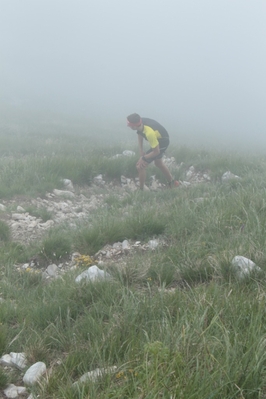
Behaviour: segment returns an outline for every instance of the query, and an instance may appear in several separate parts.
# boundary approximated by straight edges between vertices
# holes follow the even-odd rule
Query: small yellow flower
[[[81,255],[75,258],[75,266],[77,267],[82,266],[86,266],[86,267],[91,265],[95,263],[97,263],[88,255]]]

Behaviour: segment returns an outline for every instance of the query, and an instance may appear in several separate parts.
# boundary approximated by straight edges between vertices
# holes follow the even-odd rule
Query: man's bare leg
[[[162,159],[156,159],[154,162],[154,163],[156,166],[157,167],[161,170],[164,175],[169,183],[173,181],[173,178],[169,170],[165,164],[163,163]]]
[[[140,188],[142,191],[144,188],[144,186],[146,178],[146,170],[145,168],[141,168],[139,169],[138,170],[139,174],[139,178]]]

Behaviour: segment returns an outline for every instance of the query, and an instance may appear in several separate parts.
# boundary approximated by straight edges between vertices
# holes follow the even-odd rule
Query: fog
[[[7,107],[52,112],[89,118],[115,126],[127,133],[125,118],[129,113],[136,112],[144,116],[156,119],[168,129],[172,138],[189,143],[214,143],[228,145],[256,144],[260,148],[266,144],[266,120],[265,116],[266,94],[266,22],[266,0],[154,0],[0,0],[0,50],[1,54],[0,79],[2,115]]]

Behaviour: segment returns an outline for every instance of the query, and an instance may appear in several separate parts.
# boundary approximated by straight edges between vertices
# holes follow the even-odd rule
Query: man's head
[[[133,130],[142,130],[142,121],[141,117],[137,113],[133,113],[127,117],[127,123],[128,127],[129,127]]]

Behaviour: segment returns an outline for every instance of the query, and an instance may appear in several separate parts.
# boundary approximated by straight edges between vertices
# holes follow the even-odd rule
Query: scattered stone
[[[162,187],[162,185],[156,181],[155,176],[152,176],[152,181],[149,188],[151,189],[149,190],[156,191]]]
[[[211,177],[206,173],[205,174],[204,172],[203,177],[206,181],[211,181]]]
[[[182,187],[186,187],[184,188],[191,186],[191,183],[186,181],[179,181],[179,182],[181,186]]]
[[[252,272],[260,272],[261,270],[253,261],[243,256],[235,256],[232,261],[232,264],[237,275],[240,278],[248,277]]]
[[[126,185],[131,182],[129,181],[132,180],[125,177],[126,176],[121,175],[121,179],[120,177],[121,183],[122,185]]]
[[[158,240],[150,240],[148,243],[149,248],[151,248],[153,250],[157,248],[159,244]]]
[[[135,156],[135,152],[130,150],[124,150],[122,154],[122,155],[127,156]]]
[[[127,156],[127,157],[131,156],[135,156],[135,152],[130,150],[124,150],[122,154],[117,154],[111,157],[110,159],[116,159],[123,156]]]
[[[186,177],[189,181],[195,173],[195,169],[194,166],[191,166],[187,172],[186,173]]]
[[[10,353],[11,359],[11,361],[14,366],[21,370],[28,366],[27,365],[26,354],[24,353],[18,353],[12,352]]]
[[[46,273],[51,277],[56,277],[58,274],[58,266],[56,264],[52,264],[48,266],[46,270]]]
[[[6,211],[6,206],[2,204],[0,204],[0,211],[4,211],[2,212]]]
[[[117,154],[111,157],[109,158],[112,159],[116,159],[123,156],[122,154]]]
[[[36,362],[38,363],[33,364],[26,372],[23,378],[23,382],[27,385],[31,386],[35,384],[40,378],[42,375],[46,373],[46,367],[45,363],[41,362]]]
[[[17,213],[13,213],[12,215],[12,219],[15,220],[24,220],[26,219],[26,215],[24,214]]]
[[[26,392],[26,388],[25,387],[17,386],[13,385],[15,384],[9,384],[7,388],[4,390],[4,394],[5,394],[7,398],[16,398],[20,396],[18,395],[24,394]]]
[[[69,191],[54,189],[53,192],[56,196],[60,197],[69,198],[74,198],[75,196],[75,194],[73,192]]]
[[[164,156],[163,159],[164,163],[168,168],[173,169],[173,168],[177,169],[179,168],[177,164],[176,166],[176,161],[174,157],[168,158]]]
[[[25,353],[18,353],[12,352],[9,354],[3,355],[0,359],[0,364],[5,365],[3,366],[15,367],[21,370],[23,370],[27,365],[26,357]]]
[[[30,266],[30,264],[28,263],[26,263],[22,265],[21,268],[23,270],[27,270]]]
[[[62,181],[64,185],[68,190],[73,191],[74,191],[74,187],[72,181],[68,179],[62,179]]]
[[[77,381],[72,385],[75,385],[79,383],[85,383],[89,381],[95,382],[97,379],[101,377],[105,374],[110,373],[114,373],[117,369],[116,365],[112,367],[104,368],[98,368],[92,371],[86,373],[80,377],[78,381]]]
[[[154,249],[157,245],[163,246],[167,246],[164,240],[162,238],[154,240],[151,240],[147,243],[142,243],[139,241],[133,242],[126,240],[122,243],[118,242],[111,245],[106,245],[94,255],[94,259],[97,260],[98,264],[104,264],[107,260],[108,264],[111,261],[117,263],[123,260],[123,255],[128,255],[132,254],[137,251],[143,252],[150,249]],[[122,244],[124,246],[124,250],[123,248]]]
[[[134,191],[138,189],[139,185],[137,177],[136,179],[134,179],[126,178],[125,176],[121,175],[120,182],[121,180],[121,185],[122,187],[131,191]]]
[[[17,211],[20,212],[25,212],[25,209],[23,207],[19,206],[17,206]]]
[[[79,282],[85,279],[85,280],[92,281],[103,279],[108,279],[112,276],[106,272],[100,269],[95,265],[94,265],[90,267],[85,271],[78,276],[76,277],[75,281],[78,282]]]
[[[234,179],[240,179],[240,177],[234,174],[229,171],[225,172],[222,176],[222,181],[226,181]]]
[[[186,175],[186,179],[189,181],[180,181],[181,186],[187,187],[191,184],[196,184],[200,183],[209,182],[211,181],[211,177],[210,176],[206,171],[204,172],[198,171],[198,173],[193,165],[187,170]],[[181,167],[181,163],[178,167],[180,168]]]
[[[93,178],[93,181],[96,185],[101,186],[105,185],[105,180],[104,182],[102,174],[99,175]]]
[[[128,252],[130,250],[130,246],[128,240],[124,240],[122,243],[122,249],[124,252]]]
[[[38,209],[45,209],[52,214],[52,218],[44,222],[41,218],[37,218],[26,212],[13,212],[11,215],[7,215],[7,223],[10,227],[12,240],[27,245],[34,241],[41,239],[47,231],[55,226],[59,226],[66,223],[75,229],[80,221],[89,217],[91,212],[101,207],[106,206],[105,200],[105,195],[110,195],[114,187],[114,183],[105,183],[103,179],[103,175],[97,175],[94,180],[95,183],[84,189],[83,193],[74,193],[72,189],[73,183],[68,179],[63,179],[65,187],[70,189],[68,191],[55,189],[52,193],[46,193],[46,198],[40,198],[28,199],[19,205],[19,210],[21,211],[30,205]],[[117,197],[122,199],[127,195],[128,191],[134,191],[139,189],[139,178],[134,179],[121,176],[121,185],[115,187]],[[190,167],[189,171],[191,176],[190,181],[180,181],[180,187],[186,187],[190,186],[194,183],[204,182],[208,181],[209,177],[206,171],[201,174],[195,171],[195,167]],[[107,249],[105,255],[102,253],[98,261],[119,257],[124,253],[121,244],[119,248],[115,248],[111,247]],[[165,188],[165,185],[157,181],[156,176],[152,176],[151,179],[143,189],[157,191]],[[181,164],[176,165],[174,157],[170,158],[164,157],[164,162],[173,169],[177,169],[185,166]],[[106,189],[106,193],[96,194],[97,187],[105,184]],[[140,247],[144,250],[148,249],[147,244],[140,244]],[[9,204],[11,206],[17,205],[15,200],[11,200]],[[133,242],[129,244],[132,246],[129,251],[136,249]],[[32,264],[25,266],[25,269],[37,266]],[[7,209],[3,204],[2,210]],[[42,270],[44,273],[48,265]],[[70,195],[69,200],[65,195]]]
[[[55,223],[53,220],[49,220],[44,223],[40,223],[39,226],[40,227],[44,229],[48,229],[52,227]]]
[[[2,364],[4,366],[9,366],[9,367],[13,366],[11,356],[8,354],[4,355],[0,358],[0,364]]]
[[[117,242],[113,244],[113,248],[116,249],[121,249],[122,247],[122,243],[121,242]]]

